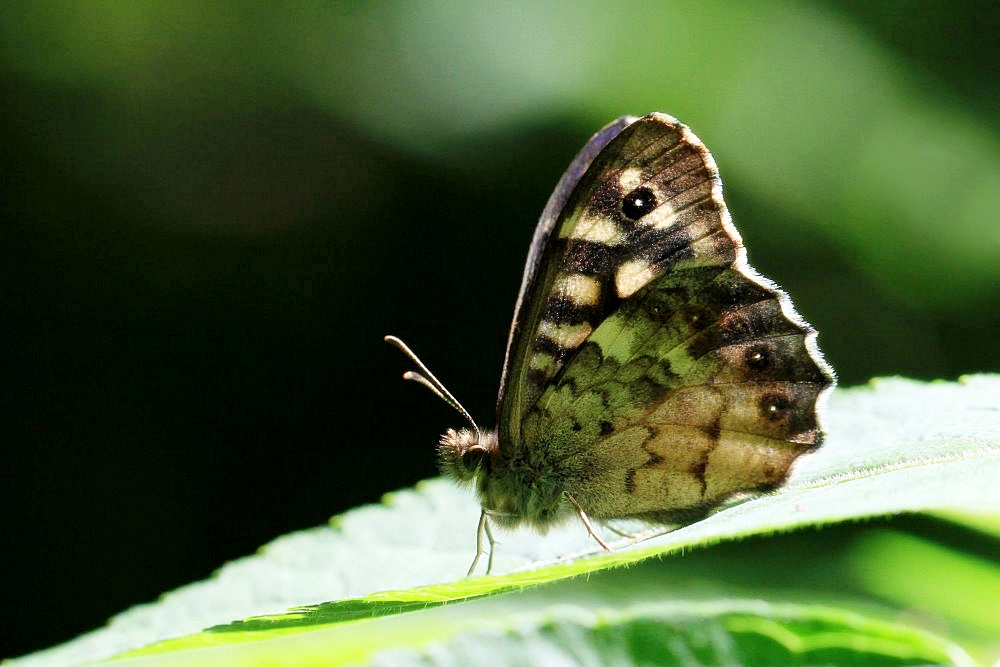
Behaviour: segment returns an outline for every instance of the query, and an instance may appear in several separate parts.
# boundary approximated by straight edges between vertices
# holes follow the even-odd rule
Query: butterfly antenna
[[[406,371],[403,375],[404,380],[411,380],[422,384],[460,413],[473,427],[476,432],[477,440],[482,441],[482,433],[479,427],[470,414],[461,404],[421,361],[411,349],[400,339],[391,335],[383,337],[385,341],[397,347],[417,365],[421,372]]]

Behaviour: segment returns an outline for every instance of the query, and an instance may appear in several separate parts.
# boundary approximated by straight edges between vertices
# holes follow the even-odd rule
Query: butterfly
[[[526,525],[543,531],[575,513],[598,544],[609,550],[591,520],[637,519],[656,524],[685,524],[698,519],[736,493],[774,489],[784,482],[795,459],[822,444],[818,406],[836,378],[816,345],[816,331],[797,314],[787,294],[748,265],[740,235],[731,222],[714,157],[686,126],[666,114],[652,113],[641,118],[622,117],[605,126],[579,151],[548,201],[533,236],[509,336],[497,404],[496,429],[485,432],[400,339],[387,335],[421,370],[403,375],[429,388],[466,417],[472,428],[449,429],[438,443],[442,471],[459,482],[473,485],[482,504],[472,575],[489,541],[488,574],[492,569],[495,542],[490,522],[507,527]]]

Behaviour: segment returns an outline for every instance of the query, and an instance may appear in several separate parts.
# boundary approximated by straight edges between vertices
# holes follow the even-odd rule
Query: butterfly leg
[[[638,540],[642,535],[635,533],[629,533],[621,530],[612,525],[608,524],[604,524],[606,528],[607,528],[618,535],[627,539],[634,540]]]
[[[582,508],[577,502],[569,493],[564,491],[565,498],[570,501],[577,511],[580,518],[586,527],[588,532],[599,545],[607,551],[611,551],[612,550],[606,542],[596,533],[590,520]]]
[[[490,545],[490,549],[487,567],[487,576],[491,573],[493,565],[496,541],[492,534],[489,521],[486,521],[484,525],[485,531]]]
[[[480,559],[484,552],[483,543],[483,537],[485,533],[490,546],[487,570],[487,576],[492,571],[495,542],[488,520],[488,511],[483,507],[477,531],[477,552],[466,576],[471,576],[474,572]]]

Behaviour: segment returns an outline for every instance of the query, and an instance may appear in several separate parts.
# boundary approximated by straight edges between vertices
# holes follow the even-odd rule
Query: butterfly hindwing
[[[688,296],[690,301],[671,310],[666,307],[677,292],[670,275],[662,276],[606,318],[528,413],[524,427],[524,440],[554,450],[566,487],[594,518],[634,516],[663,522],[674,521],[715,505],[734,492],[775,486],[783,480],[793,459],[819,445],[820,433],[816,410],[817,397],[831,384],[826,369],[810,353],[812,330],[783,311],[784,296],[729,268]]]

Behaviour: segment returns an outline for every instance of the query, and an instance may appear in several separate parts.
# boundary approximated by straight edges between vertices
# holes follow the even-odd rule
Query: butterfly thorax
[[[475,485],[482,506],[497,524],[511,526],[527,523],[538,529],[548,528],[558,519],[570,515],[563,503],[563,485],[556,469],[541,460],[507,456],[499,446],[496,431],[479,434],[468,429],[449,429],[442,437],[439,444],[442,472],[459,482]]]

